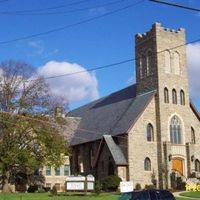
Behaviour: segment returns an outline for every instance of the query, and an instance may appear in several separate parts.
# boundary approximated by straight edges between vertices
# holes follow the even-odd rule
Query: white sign
[[[67,182],[67,190],[84,190],[84,182]]]
[[[85,181],[85,177],[83,176],[67,176],[66,179],[66,181]]]
[[[94,176],[90,175],[86,176],[88,177],[82,176],[70,176],[66,177],[66,190],[77,190],[81,191],[88,190],[94,190],[94,184],[95,180]]]
[[[94,190],[94,182],[88,182],[87,185],[87,189],[90,190]]]
[[[122,193],[126,192],[130,192],[133,191],[133,181],[124,181],[120,182],[120,192]]]

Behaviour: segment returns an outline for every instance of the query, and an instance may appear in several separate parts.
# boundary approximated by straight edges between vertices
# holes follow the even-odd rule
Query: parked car
[[[172,193],[166,190],[150,189],[152,190],[145,190],[137,191],[122,193],[120,197],[119,196],[119,200],[175,200],[175,198]]]

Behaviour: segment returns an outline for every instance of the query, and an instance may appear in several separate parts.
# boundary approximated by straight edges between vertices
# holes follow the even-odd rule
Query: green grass
[[[81,200],[117,200],[119,196],[120,195],[109,193],[103,193],[98,196],[89,194],[85,196],[83,195],[78,194],[76,195],[64,195],[64,194],[56,196],[51,196],[47,193],[28,193],[22,194],[18,193],[12,194],[1,194],[0,192],[0,200]]]
[[[0,200],[81,200],[118,200],[119,195],[118,194],[110,193],[102,193],[98,196],[97,196],[93,194],[84,195],[79,193],[80,194],[68,193],[67,195],[65,194],[58,194],[58,196],[50,196],[50,194],[48,193],[22,193],[6,194],[0,193]],[[200,199],[200,192],[184,192],[180,194],[183,196],[191,197],[191,199],[189,198],[180,197],[176,197],[176,200],[193,200],[192,198]]]
[[[193,192],[184,192],[180,194],[182,196],[194,198],[196,198],[200,199],[200,192],[199,191],[195,191]]]

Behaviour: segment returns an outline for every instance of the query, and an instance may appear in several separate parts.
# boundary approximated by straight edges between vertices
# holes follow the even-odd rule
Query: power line
[[[0,3],[2,3],[10,0],[1,0]]]
[[[71,28],[77,26],[94,21],[101,18],[106,17],[108,16],[124,10],[126,10],[135,6],[145,1],[146,0],[141,0],[135,3],[131,4],[130,4],[126,6],[107,13],[99,16],[94,17],[84,20],[74,23],[57,28],[42,32],[30,35],[17,38],[5,41],[1,41],[0,44],[0,45],[5,44],[11,43],[14,42],[31,38],[38,37],[44,35],[46,35],[52,33],[57,32]]]
[[[158,0],[148,0],[155,3],[157,3],[164,4],[170,6],[176,7],[184,9],[193,11],[200,12],[200,9],[192,7],[190,7],[178,4],[172,3],[167,2]]]
[[[44,77],[44,79],[51,79],[65,76],[69,76],[81,73],[88,72],[96,70],[104,69],[105,68],[109,68],[114,66],[123,64],[131,62],[135,60],[134,58],[130,59],[129,59],[121,61],[115,63],[109,64],[103,66],[91,68],[86,70],[82,70],[77,72],[70,73],[59,75],[47,77]]]
[[[52,15],[63,14],[67,14],[77,12],[93,9],[99,8],[101,7],[108,6],[119,3],[126,1],[127,0],[118,0],[116,1],[117,0],[110,2],[102,4],[96,5],[98,6],[93,6],[82,8],[76,9],[65,11],[49,12],[41,12],[37,13],[39,12],[33,13],[35,12],[30,13],[29,11],[29,13],[17,11],[7,12],[9,11],[4,12],[0,11],[0,14],[7,15],[23,15],[21,16],[29,15],[34,16],[43,15],[47,16],[45,15]]]
[[[120,65],[131,62],[138,60],[138,58],[136,57],[134,58],[132,58],[128,59],[113,63],[105,65],[99,67],[95,67],[79,71],[71,73],[62,74],[53,76],[45,77],[41,77],[46,80],[49,79],[58,78],[63,77],[70,76],[82,73],[98,70],[104,69],[117,66]],[[185,46],[189,44],[192,44],[200,41],[200,38],[199,38],[197,39],[196,39],[192,41],[176,46],[175,46],[171,48],[161,50],[163,51],[156,52],[152,54],[152,57],[158,54],[162,53],[167,50],[171,50],[179,48]],[[29,82],[37,80],[38,79],[31,79],[29,80],[26,81]],[[19,93],[22,91],[16,91]]]
[[[8,11],[0,11],[0,14],[18,14],[22,13],[20,14],[24,13],[25,14],[26,12],[30,12],[45,11],[57,9],[64,8],[75,5],[81,4],[90,0],[80,0],[82,1],[77,1],[73,3],[64,4],[57,6],[50,7],[44,8],[34,9],[24,10]],[[5,0],[3,1],[7,1],[9,0]]]
[[[98,70],[104,69],[117,66],[120,65],[131,62],[138,60],[138,58],[131,58],[129,59],[128,59],[117,62],[105,65],[98,67],[91,68],[84,70],[79,71],[71,73],[69,73],[58,75],[46,77],[43,78],[46,79],[50,79],[62,77],[70,76],[82,73]],[[162,53],[167,50],[171,50],[185,46],[189,44],[192,44],[200,41],[200,38],[197,39],[177,46],[175,46],[171,48],[165,49],[163,50],[152,54],[152,56],[154,56],[158,54]],[[33,81],[36,79],[31,79],[33,80],[29,80],[29,81]]]

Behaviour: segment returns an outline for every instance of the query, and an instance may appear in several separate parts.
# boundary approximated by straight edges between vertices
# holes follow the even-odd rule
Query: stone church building
[[[107,176],[115,174],[119,175],[124,180],[132,180],[134,184],[139,183],[143,187],[147,184],[155,184],[161,188],[165,188],[167,184],[170,188],[170,178],[172,173],[178,174],[180,177],[185,178],[192,176],[200,177],[200,115],[191,102],[189,97],[188,76],[188,70],[186,58],[185,33],[185,29],[173,30],[167,29],[163,27],[159,23],[155,23],[149,31],[143,34],[136,34],[135,39],[136,75],[136,84],[135,84],[69,112],[67,118],[74,120],[74,134],[71,140],[70,144],[72,148],[71,169],[71,174],[93,174],[97,179],[101,179]]]

